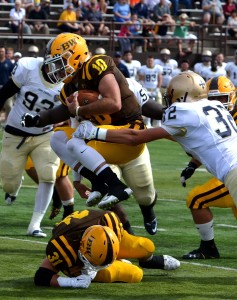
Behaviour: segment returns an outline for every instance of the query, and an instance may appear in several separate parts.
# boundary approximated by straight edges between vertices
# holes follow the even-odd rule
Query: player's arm
[[[12,81],[14,80],[10,79],[9,80],[0,90],[0,109],[1,111],[7,99],[11,97],[17,93],[21,89]]]
[[[88,288],[91,283],[92,278],[88,275],[83,275],[85,274],[76,277],[70,278],[65,277],[61,276],[58,275],[58,271],[52,266],[47,258],[45,258],[42,263],[40,267],[36,272],[35,274],[34,281],[35,285],[40,286],[45,286],[60,287],[67,288],[65,287],[78,288]]]
[[[24,127],[44,127],[48,125],[55,124],[66,121],[70,118],[70,114],[66,106],[62,104],[59,105],[52,109],[43,111],[36,115],[31,114],[29,113],[25,113],[22,117],[21,125]]]
[[[71,114],[74,115],[77,111],[77,115],[82,117],[85,116],[92,115],[107,114],[111,114],[119,111],[122,107],[121,96],[119,86],[113,74],[106,74],[99,82],[98,90],[103,99],[87,104],[89,105],[81,106],[78,110],[78,103],[76,94],[72,95],[66,99],[66,103]]]
[[[158,128],[154,128],[142,130],[126,129],[112,129],[110,130],[102,128],[95,127],[90,121],[84,121],[79,124],[74,136],[81,139],[87,139],[89,140],[94,139],[117,143],[132,145],[136,145],[153,141],[158,139],[167,138],[169,139],[171,136],[167,131],[160,127]]]
[[[180,175],[180,181],[183,187],[186,187],[186,180],[192,176],[197,168],[202,164],[197,160],[198,159],[192,158],[189,162],[187,166],[183,169]]]
[[[144,105],[143,103],[142,109],[142,113],[143,115],[152,119],[161,120],[162,118],[163,113],[164,109],[164,106],[152,100],[148,100]]]

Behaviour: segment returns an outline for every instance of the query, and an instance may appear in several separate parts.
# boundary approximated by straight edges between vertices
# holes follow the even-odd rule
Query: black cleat
[[[199,248],[192,251],[187,254],[183,255],[183,259],[215,259],[220,258],[220,254],[214,242],[212,245],[206,245],[202,240]]]
[[[7,205],[11,205],[12,204],[16,201],[16,196],[11,196],[10,194],[6,193],[5,194],[5,201]]]
[[[158,223],[156,218],[150,222],[144,223],[144,226],[147,232],[151,235],[155,235],[157,231],[157,227]]]

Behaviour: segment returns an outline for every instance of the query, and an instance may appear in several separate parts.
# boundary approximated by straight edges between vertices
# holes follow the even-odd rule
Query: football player
[[[162,104],[162,97],[160,91],[160,89],[162,85],[162,75],[163,69],[160,65],[155,65],[154,61],[155,61],[153,56],[149,55],[146,60],[146,64],[141,66],[141,67],[138,71],[138,73],[139,79],[141,83],[146,89],[151,99],[161,104]],[[161,121],[152,120],[152,122],[150,118],[146,118],[145,121],[147,127],[151,127],[153,125],[154,127],[159,125]]]
[[[133,131],[129,129],[115,130],[109,130],[104,128],[96,127],[89,121],[85,121],[81,122],[77,129],[77,136],[86,139],[98,139],[116,143],[122,142],[131,145],[147,142],[163,138],[171,139],[179,143],[187,153],[204,165],[209,172],[219,180],[224,183],[233,199],[236,206],[237,204],[237,188],[236,184],[237,168],[237,131],[235,121],[229,112],[220,101],[212,100],[207,99],[208,90],[205,82],[201,76],[193,72],[183,72],[176,76],[171,80],[167,90],[167,101],[168,107],[165,111],[161,127],[137,131]]]
[[[235,217],[237,218],[237,210],[234,202],[227,189],[223,183],[216,178],[212,178],[202,185],[194,187],[188,195],[186,202],[191,213],[197,230],[201,239],[199,248],[188,253],[183,256],[184,259],[204,259],[219,258],[220,256],[214,240],[213,215],[209,207],[231,208]],[[230,110],[236,123],[237,121],[237,113],[235,109],[233,110],[236,100],[235,88],[232,82],[226,76],[216,76],[207,81],[208,95],[208,100],[220,100],[228,110]],[[197,161],[192,159],[186,168],[181,172],[181,183],[186,187],[186,180],[192,176],[195,171],[201,164]]]
[[[126,79],[116,67],[111,57],[104,55],[96,55],[89,58],[88,49],[85,40],[78,35],[66,33],[59,35],[48,43],[46,59],[44,63],[48,70],[48,75],[54,83],[70,81],[64,85],[60,94],[62,102],[60,106],[50,112],[45,112],[35,115],[27,114],[22,117],[22,126],[33,126],[42,127],[49,123],[56,123],[62,121],[70,115],[75,115],[80,118],[89,118],[98,124],[107,124],[105,126],[110,128],[119,129],[124,127],[139,130],[145,127],[144,125],[140,107],[136,100],[135,96],[129,88]],[[101,202],[100,208],[108,208],[121,201],[127,199],[132,192],[125,184],[121,183],[106,163],[121,164],[125,164],[130,161],[136,159],[145,150],[145,143],[135,147],[119,144],[90,141],[87,146],[83,139],[79,139],[74,134],[71,139],[67,143],[67,152],[59,151],[57,153],[64,162],[85,177],[92,181],[92,191],[99,191],[102,195],[105,194]],[[103,98],[83,106],[79,106],[75,92],[82,89],[98,91]],[[70,102],[68,97],[71,95]]]
[[[160,89],[161,95],[162,93],[162,99],[166,91],[166,89],[169,83],[172,78],[172,73],[178,66],[178,62],[174,59],[171,58],[171,53],[169,49],[165,48],[160,51],[160,57],[159,59],[155,59],[155,65],[157,65],[161,66],[163,70],[162,75],[162,85]]]
[[[8,98],[16,94],[16,99],[15,104],[11,110],[5,125],[2,144],[2,150],[0,160],[0,175],[3,189],[6,194],[6,201],[9,205],[14,200],[21,185],[22,176],[28,155],[33,160],[39,179],[39,185],[36,193],[34,211],[30,223],[28,227],[27,234],[35,237],[44,237],[47,235],[41,230],[40,225],[52,197],[54,184],[56,177],[56,173],[59,163],[59,159],[50,146],[50,138],[53,133],[53,126],[49,125],[38,128],[27,128],[19,127],[21,120],[21,116],[25,113],[37,113],[58,106],[60,102],[58,98],[63,83],[53,84],[49,82],[46,72],[44,70],[42,58],[26,57],[19,60],[12,73],[12,78],[4,85],[0,91],[0,110]]]
[[[175,270],[180,266],[180,262],[176,259],[168,255],[154,255],[155,247],[151,240],[147,238],[131,235],[124,230],[120,221],[116,214],[112,212],[99,210],[85,210],[83,211],[76,211],[63,220],[54,227],[52,236],[46,247],[46,257],[39,268],[36,272],[34,278],[35,285],[40,286],[44,286],[80,288],[88,288],[92,281],[108,283],[117,282],[136,283],[141,281],[143,277],[143,272],[142,268],[170,270]],[[139,267],[131,263],[126,259],[137,259],[139,263]],[[60,271],[68,277],[59,275]]]
[[[236,88],[237,88],[237,51],[236,49],[234,56],[234,61],[231,61],[226,64],[225,69],[227,73],[227,77],[231,80]]]

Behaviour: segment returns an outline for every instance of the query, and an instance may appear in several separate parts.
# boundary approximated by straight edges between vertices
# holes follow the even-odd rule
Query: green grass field
[[[158,191],[159,199],[156,206],[156,210],[159,222],[159,232],[154,236],[149,236],[143,228],[143,220],[138,206],[133,198],[123,203],[128,214],[136,235],[143,235],[151,238],[156,245],[156,254],[169,254],[181,260],[181,267],[175,271],[149,270],[144,270],[144,277],[142,282],[138,284],[127,284],[119,283],[107,284],[93,283],[88,290],[42,288],[34,287],[33,278],[35,272],[45,255],[45,248],[48,238],[37,239],[26,236],[26,232],[32,213],[34,204],[35,186],[29,178],[25,175],[24,185],[21,190],[16,202],[11,206],[5,206],[3,189],[0,189],[1,200],[0,205],[0,298],[5,300],[12,299],[34,300],[49,299],[121,299],[126,300],[151,299],[204,299],[237,299],[236,285],[237,281],[237,264],[236,251],[237,247],[236,234],[236,221],[230,209],[213,209],[215,220],[215,239],[222,258],[217,260],[182,261],[182,255],[199,246],[199,237],[193,225],[192,218],[185,204],[186,195],[191,188],[206,181],[211,176],[203,169],[198,170],[188,182],[186,188],[181,187],[179,180],[180,172],[189,159],[178,144],[167,141],[160,141],[149,144],[155,184]],[[49,237],[51,229],[55,222],[60,221],[61,215],[52,221],[48,219],[49,209],[42,223],[42,227]],[[76,194],[76,208],[80,210],[85,208],[84,201]]]

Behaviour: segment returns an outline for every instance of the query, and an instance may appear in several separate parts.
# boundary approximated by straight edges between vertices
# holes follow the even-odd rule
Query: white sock
[[[213,220],[210,221],[210,222],[203,224],[195,224],[196,227],[198,231],[201,238],[201,240],[206,241],[208,241],[214,239],[214,235]]]
[[[67,206],[74,205],[74,198],[72,198],[68,200],[61,200],[61,201],[63,205],[63,206]]]
[[[31,232],[35,230],[39,230],[40,229],[40,225],[43,218],[49,205],[52,198],[54,186],[54,183],[50,183],[40,182],[38,186],[38,189],[36,193],[34,210],[30,223],[28,227],[28,232]]]

